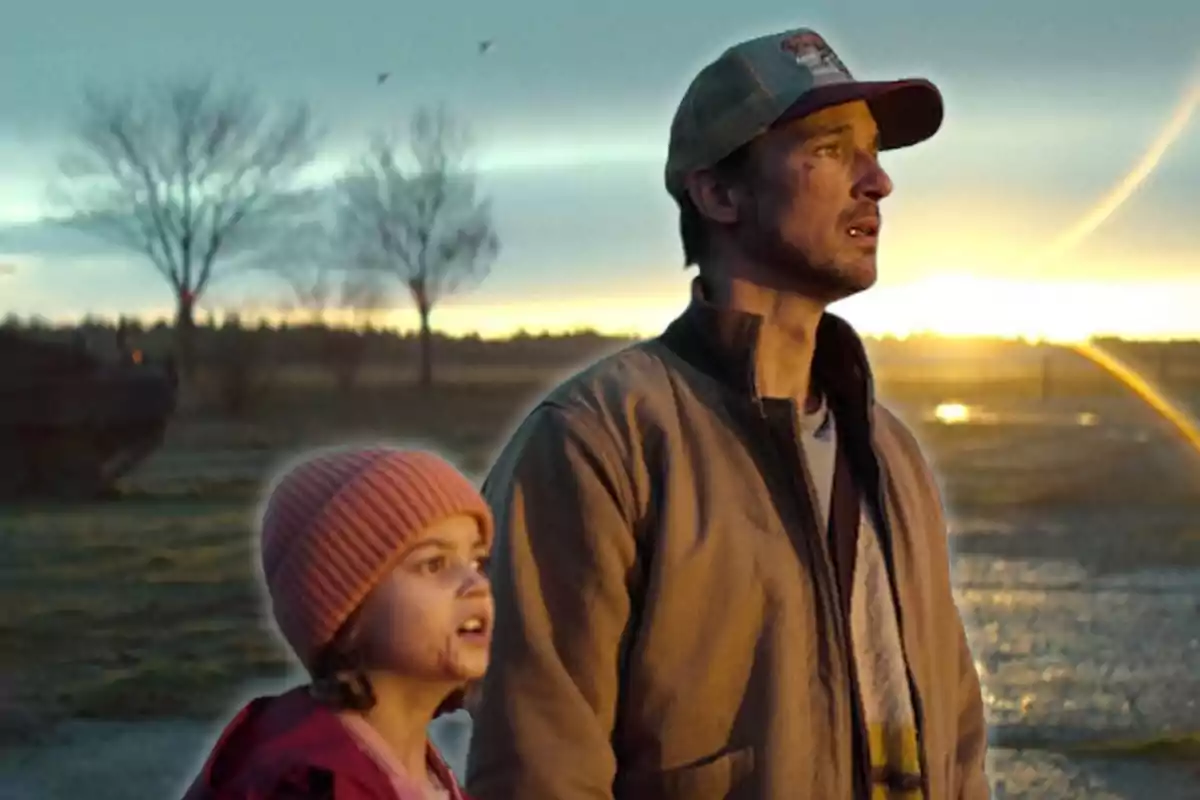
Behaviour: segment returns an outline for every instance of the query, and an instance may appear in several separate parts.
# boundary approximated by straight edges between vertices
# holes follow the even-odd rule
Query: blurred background
[[[946,2],[758,3],[752,10],[698,2],[576,7],[539,0],[431,4],[212,1],[171,8],[138,0],[55,0],[11,11],[0,33],[0,753],[0,797],[162,798],[180,790],[235,705],[297,677],[263,620],[254,562],[253,517],[264,480],[299,450],[356,438],[431,443],[476,475],[543,390],[589,361],[662,329],[689,297],[673,206],[661,183],[669,120],[692,74],[739,38],[805,25],[820,31],[859,79],[927,75],[944,90],[948,119],[931,142],[883,157],[897,189],[885,203],[880,284],[834,308],[866,334],[882,398],[913,427],[940,476],[951,513],[955,581],[988,701],[997,798],[1200,798],[1200,431],[1200,231],[1200,139],[1194,114],[1200,101],[1200,6],[1184,0],[1013,2],[987,9]],[[465,751],[470,721],[461,714],[440,724],[436,735],[456,760]]]

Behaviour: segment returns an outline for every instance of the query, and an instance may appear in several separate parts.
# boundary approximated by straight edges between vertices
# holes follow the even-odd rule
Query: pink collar
[[[398,800],[429,800],[419,784],[396,759],[380,734],[363,718],[355,713],[338,714],[339,719],[363,752],[375,762],[389,778]],[[427,766],[445,790],[444,796],[446,800],[465,800],[452,772],[430,742],[427,746]]]

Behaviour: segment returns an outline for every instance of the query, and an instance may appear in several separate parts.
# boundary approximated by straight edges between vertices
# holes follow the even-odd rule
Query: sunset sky
[[[215,0],[187,5],[135,0],[47,0],[8,11],[0,38],[0,261],[14,269],[0,276],[0,312],[63,318],[83,314],[170,313],[170,289],[144,259],[44,223],[46,185],[85,80],[117,87],[200,69],[247,80],[269,98],[309,100],[334,131],[322,164],[334,172],[376,128],[402,126],[418,103],[443,100],[470,120],[484,187],[493,199],[503,249],[485,285],[438,308],[434,325],[451,332],[594,328],[612,332],[654,333],[684,305],[689,274],[682,269],[674,207],[660,182],[670,116],[693,73],[736,39],[803,25],[819,29],[860,79],[926,75],[942,86],[948,120],[933,141],[883,157],[897,188],[885,203],[880,285],[836,307],[866,332],[1043,334],[1067,339],[1098,332],[1138,336],[1200,336],[1200,112],[1183,125],[1181,103],[1200,83],[1200,4],[1192,0],[1016,0],[987,4],[946,0],[722,3],[663,0],[642,4],[514,0],[429,3],[295,0]],[[1143,182],[1113,214],[1055,259],[1036,258],[1116,188],[1174,117],[1178,134]],[[214,286],[202,309],[272,306],[287,295],[277,280],[238,277]],[[412,322],[406,299],[398,298],[397,324]],[[475,43],[494,36],[495,48],[479,57]],[[387,70],[392,79],[377,88],[375,74]]]

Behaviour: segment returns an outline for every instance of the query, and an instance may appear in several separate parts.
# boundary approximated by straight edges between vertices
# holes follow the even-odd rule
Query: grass
[[[262,481],[273,466],[305,447],[364,437],[427,441],[440,447],[470,471],[483,470],[491,448],[538,388],[525,382],[498,384],[481,394],[476,383],[446,386],[427,398],[409,385],[367,386],[348,397],[304,382],[273,395],[270,404],[236,423],[185,412],[177,418],[164,446],[133,478],[120,500],[87,506],[32,505],[0,509],[0,675],[0,715],[24,722],[0,724],[0,736],[23,736],[65,717],[137,718],[159,716],[206,718],[249,680],[283,676],[292,666],[263,622],[262,601],[256,579],[251,519]]]
[[[251,515],[267,471],[301,448],[353,438],[416,440],[437,444],[470,472],[481,472],[501,439],[546,383],[540,379],[446,384],[427,397],[405,383],[376,381],[345,395],[308,378],[274,390],[265,406],[237,421],[215,419],[195,411],[179,415],[163,448],[134,477],[121,500],[86,507],[28,506],[0,510],[0,717],[18,721],[0,725],[0,736],[25,736],[61,718],[209,717],[249,680],[280,677],[292,667],[262,621],[262,605],[255,577]],[[917,424],[918,433],[946,481],[947,496],[958,513],[999,508],[1010,514],[1099,503],[1102,513],[1139,513],[1196,500],[1192,455],[1166,443],[1165,432],[1142,419],[1159,437],[1146,444],[1097,436],[1094,428],[1019,431],[1007,426],[942,426]],[[1137,558],[1200,563],[1200,528],[1162,530],[1137,542]],[[929,404],[946,399],[943,388],[922,397],[908,386],[904,400]],[[963,546],[980,550],[1018,546],[1009,541],[970,539]],[[1124,541],[1113,559],[1128,567],[1132,548]],[[1136,407],[1122,411],[1137,422]]]
[[[248,677],[282,672],[286,662],[259,624],[259,601],[255,591],[251,542],[246,532],[246,512],[240,504],[216,501],[206,504],[181,504],[165,514],[162,507],[112,504],[68,511],[35,510],[6,519],[5,563],[19,567],[4,579],[3,606],[20,612],[0,627],[0,644],[5,671],[13,670],[20,676],[25,696],[47,715],[136,717],[148,714],[203,715],[222,690]]]

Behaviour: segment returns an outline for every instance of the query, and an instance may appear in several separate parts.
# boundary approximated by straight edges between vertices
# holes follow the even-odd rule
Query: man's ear
[[[736,222],[738,214],[738,199],[735,187],[722,180],[711,170],[704,169],[689,174],[685,179],[685,187],[692,202],[700,215],[716,223],[729,224]]]

